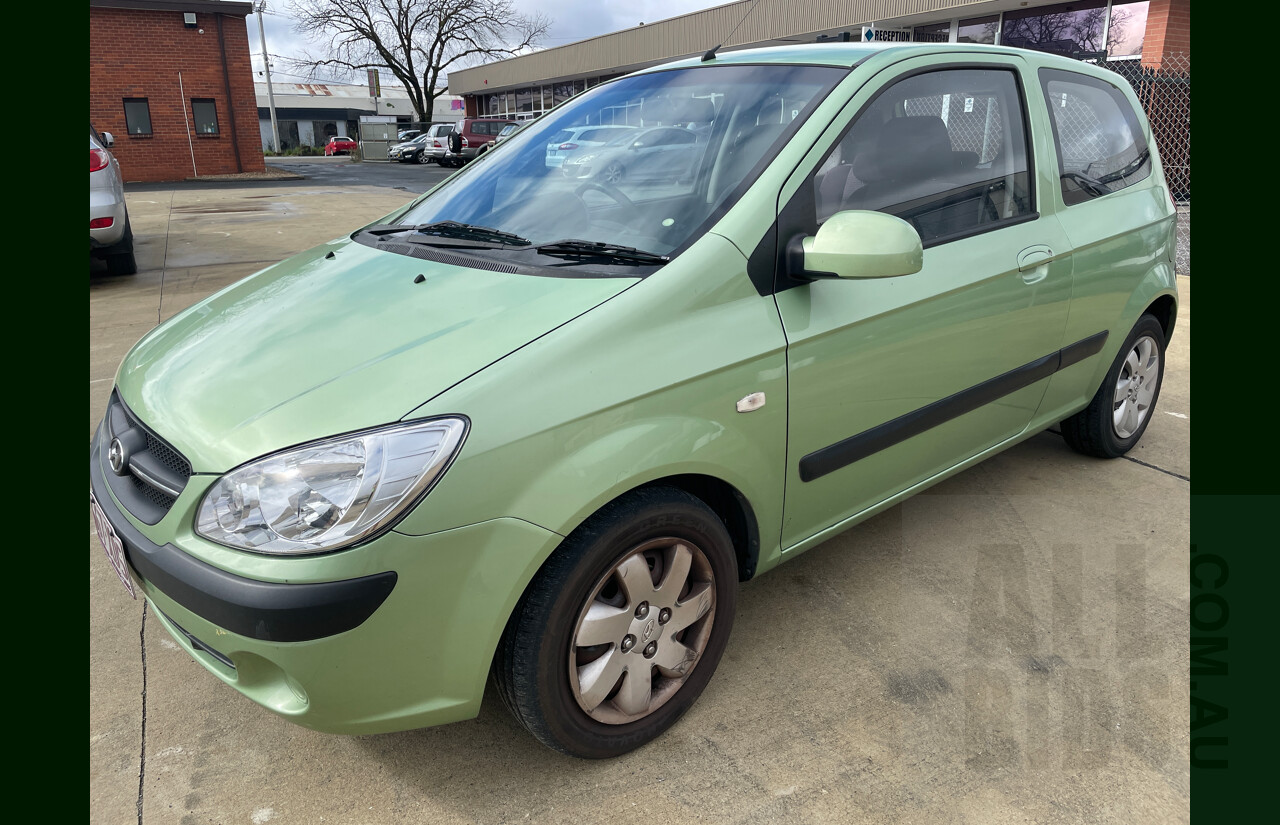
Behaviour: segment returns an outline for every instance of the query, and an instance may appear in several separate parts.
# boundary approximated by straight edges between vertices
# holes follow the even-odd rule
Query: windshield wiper
[[[417,234],[446,238],[481,241],[513,246],[528,246],[531,241],[516,234],[482,226],[447,220],[428,224],[375,226],[366,230],[367,233],[380,237],[387,235],[411,232]]]
[[[1112,193],[1103,181],[1097,180],[1077,172],[1063,172],[1060,177],[1074,182],[1086,191],[1095,196],[1099,197]]]
[[[625,246],[603,242],[586,241],[574,239],[566,239],[537,246],[536,251],[544,255],[558,257],[603,258],[623,262],[657,264],[664,264],[670,261],[669,257]]]
[[[1104,184],[1123,179],[1137,171],[1146,161],[1150,154],[1148,149],[1144,149],[1134,160],[1130,162],[1120,169],[1097,178],[1097,182]]]

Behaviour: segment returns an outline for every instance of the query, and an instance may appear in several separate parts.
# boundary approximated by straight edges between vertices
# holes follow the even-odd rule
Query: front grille
[[[152,486],[135,475],[129,476],[136,494],[166,512],[171,509],[176,500],[176,498]]]
[[[115,495],[128,511],[144,523],[155,524],[170,510],[192,474],[191,465],[179,452],[144,425],[113,391],[108,407],[105,432],[105,442],[102,446],[103,471]],[[115,439],[119,439],[128,461],[120,474],[112,470],[109,459],[110,444]]]
[[[182,477],[184,481],[191,475],[190,464],[175,450],[148,430],[146,434],[148,452],[164,466]]]

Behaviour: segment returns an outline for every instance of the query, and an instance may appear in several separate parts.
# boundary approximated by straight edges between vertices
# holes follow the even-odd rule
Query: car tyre
[[[622,181],[625,176],[625,169],[621,163],[615,161],[609,164],[601,171],[599,176],[600,180],[607,184],[614,185]]]
[[[584,758],[608,758],[634,750],[661,735],[690,708],[711,678],[727,644],[736,608],[737,566],[733,545],[724,523],[699,499],[673,487],[652,487],[631,492],[600,509],[569,536],[536,575],[511,616],[495,656],[493,676],[501,698],[519,722],[544,744],[563,753]]]
[[[1162,385],[1166,347],[1165,332],[1159,321],[1151,314],[1144,314],[1130,332],[1097,392],[1087,407],[1061,423],[1062,436],[1072,449],[1083,454],[1103,458],[1115,458],[1124,455],[1139,441],[1150,421]]]
[[[424,155],[425,153],[421,151],[415,154],[413,159],[415,164],[423,164],[425,161]]]

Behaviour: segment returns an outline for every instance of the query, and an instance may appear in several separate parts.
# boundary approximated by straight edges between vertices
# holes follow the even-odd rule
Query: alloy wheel
[[[706,555],[695,544],[683,539],[663,538],[646,542],[628,552],[596,583],[577,617],[568,658],[570,687],[580,708],[592,718],[605,724],[623,724],[647,717],[674,696],[693,671],[710,638],[716,607],[714,573]]]
[[[1113,401],[1112,422],[1114,431],[1119,438],[1128,438],[1138,431],[1149,413],[1157,387],[1160,370],[1160,356],[1158,343],[1149,336],[1144,336],[1137,341],[1126,357],[1118,376]]]

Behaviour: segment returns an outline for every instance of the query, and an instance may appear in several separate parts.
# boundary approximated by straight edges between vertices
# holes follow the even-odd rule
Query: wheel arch
[[[1088,385],[1096,388],[1103,380],[1112,363],[1130,332],[1144,314],[1151,313],[1159,321],[1165,334],[1165,341],[1167,345],[1174,329],[1177,310],[1177,288],[1172,264],[1162,262],[1150,269],[1133,290],[1121,312],[1113,321],[1109,330],[1110,335],[1094,366],[1094,374]]]
[[[1147,306],[1144,314],[1151,314],[1159,321],[1164,331],[1166,346],[1171,338],[1176,324],[1177,304],[1175,297],[1170,294],[1162,294]]]
[[[632,489],[640,489],[664,486],[675,487],[693,495],[709,507],[725,525],[733,542],[738,565],[738,580],[743,583],[754,576],[759,559],[760,547],[759,529],[754,510],[746,496],[728,482],[714,476],[694,473],[688,473],[658,478]],[[627,494],[630,490],[612,500]]]

